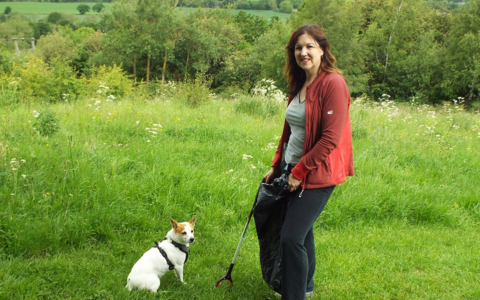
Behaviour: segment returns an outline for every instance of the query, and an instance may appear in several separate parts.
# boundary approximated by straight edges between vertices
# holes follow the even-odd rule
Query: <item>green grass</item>
[[[48,15],[53,12],[77,14],[79,15],[77,8],[80,4],[85,4],[91,7],[96,3],[90,2],[69,2],[63,3],[41,2],[0,2],[0,12],[4,11],[6,6],[10,6],[12,8],[12,12],[18,12],[32,14]],[[263,16],[269,19],[273,16],[277,16],[281,19],[285,19],[289,18],[290,14],[287,14],[273,11],[259,10],[245,10],[247,13],[258,16]],[[182,11],[189,12],[196,10],[196,8],[179,7]],[[105,11],[109,11],[111,7],[111,3],[103,3]],[[95,15],[99,14],[91,10],[84,16]],[[234,10],[235,15],[241,10]]]
[[[96,4],[93,2],[66,2],[62,3],[44,2],[0,2],[0,10],[3,12],[6,6],[10,6],[12,8],[12,12],[16,12],[36,14],[45,14],[47,15],[53,12],[79,14],[77,7],[82,4],[85,4],[91,7]],[[104,9],[108,11],[112,5],[109,3],[102,3],[105,7]],[[91,10],[85,15],[97,15],[97,13]]]
[[[215,282],[227,271],[261,179],[268,169],[282,128],[283,110],[264,103],[253,107],[247,96],[234,101],[217,98],[193,108],[186,105],[181,93],[170,92],[165,96],[145,99],[140,97],[107,102],[103,96],[96,96],[100,103],[90,99],[49,105],[49,110],[54,111],[59,131],[51,136],[41,136],[34,131],[35,112],[45,111],[45,103],[1,102],[0,118],[0,299],[271,299],[273,294],[262,280],[258,258],[258,243],[252,221],[233,272],[234,287],[214,289]],[[316,226],[317,262],[315,299],[479,299],[480,259],[477,253],[480,215],[478,179],[480,175],[480,116],[449,105],[441,107],[383,104],[356,101],[352,106],[351,113],[353,131],[356,175],[337,188]],[[139,257],[169,230],[169,215],[179,221],[187,221],[194,213],[197,217],[196,238],[184,274],[187,286],[177,282],[172,271],[162,278],[161,292],[156,295],[141,291],[129,292],[124,288],[129,271]],[[244,160],[244,153],[253,157]]]

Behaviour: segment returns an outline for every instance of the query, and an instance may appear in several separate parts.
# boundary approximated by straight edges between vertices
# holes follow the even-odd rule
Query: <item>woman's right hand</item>
[[[270,184],[272,183],[274,179],[278,177],[279,173],[279,167],[271,167],[271,168],[267,173],[264,178],[265,182],[265,183]]]

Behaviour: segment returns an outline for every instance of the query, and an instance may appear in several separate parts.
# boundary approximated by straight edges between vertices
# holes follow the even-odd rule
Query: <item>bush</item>
[[[90,69],[91,74],[88,78],[83,77],[84,81],[88,82],[87,85],[82,92],[88,96],[97,95],[104,95],[108,97],[112,96],[117,97],[122,97],[130,94],[132,89],[132,80],[127,77],[121,67],[116,65],[110,66],[101,65],[97,67],[95,66]]]
[[[196,107],[209,101],[212,99],[212,94],[208,87],[210,84],[210,82],[204,82],[203,77],[204,75],[200,73],[197,73],[194,82],[189,84],[184,85],[185,91],[186,100],[187,104],[191,107]]]
[[[12,64],[11,61],[13,58],[9,51],[5,50],[1,44],[0,45],[0,74],[10,72],[12,68]]]
[[[33,128],[40,134],[44,136],[53,136],[59,129],[59,121],[54,112],[48,109],[45,109],[47,110],[41,112],[36,116],[36,120],[34,124],[33,123]]]
[[[12,83],[17,87],[14,89],[9,89],[9,93],[16,96],[19,100],[23,100],[33,98],[38,101],[53,102],[57,102],[63,100],[67,94],[71,98],[76,98],[79,88],[80,82],[76,77],[72,69],[64,61],[58,60],[54,60],[49,64],[47,64],[35,56],[31,56],[26,62],[21,62],[14,64],[11,73],[5,76],[0,79],[0,85],[7,86]]]

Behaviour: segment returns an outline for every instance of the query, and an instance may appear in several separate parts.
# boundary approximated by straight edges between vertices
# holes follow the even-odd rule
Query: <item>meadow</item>
[[[181,86],[169,84],[153,96],[111,97],[107,88],[101,87],[95,96],[48,105],[34,100],[20,103],[0,99],[0,299],[274,299],[273,293],[262,280],[254,222],[250,226],[233,271],[233,286],[224,285],[215,290],[215,283],[227,271],[254,199],[260,181],[269,168],[281,132],[285,104],[253,96],[222,97],[213,95],[206,101],[189,105]],[[315,299],[480,299],[479,223],[480,219],[480,116],[478,112],[466,112],[460,104],[448,102],[436,107],[411,103],[395,104],[386,94],[380,101],[353,99],[351,109],[356,175],[337,187],[328,205],[316,224],[317,268],[315,276]],[[189,220],[193,214],[197,216],[196,239],[184,271],[185,285],[177,282],[173,272],[164,275],[159,294],[125,290],[126,278],[136,260],[169,230],[168,216],[180,221]]]
[[[94,16],[100,15],[92,10],[83,16],[80,16],[77,7],[81,4],[85,4],[91,7],[96,4],[92,2],[67,2],[63,3],[41,2],[0,2],[0,11],[3,12],[7,6],[11,7],[13,12],[19,12],[29,14],[47,15],[53,12],[75,14],[79,17]],[[257,16],[262,16],[269,19],[275,15],[281,19],[285,19],[289,18],[290,14],[283,13],[265,10],[246,10],[247,13]],[[196,10],[196,8],[182,7],[177,8],[187,13]],[[103,3],[105,11],[109,11],[111,7],[111,3]],[[233,14],[237,14],[240,10],[233,10]]]

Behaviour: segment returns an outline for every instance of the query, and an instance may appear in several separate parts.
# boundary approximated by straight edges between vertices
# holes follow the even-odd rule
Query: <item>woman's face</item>
[[[297,64],[303,69],[304,69],[307,74],[316,75],[318,74],[323,53],[324,53],[319,45],[313,37],[306,33],[298,37],[297,41],[295,45],[295,56]]]

